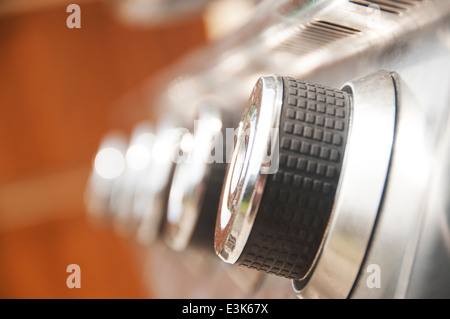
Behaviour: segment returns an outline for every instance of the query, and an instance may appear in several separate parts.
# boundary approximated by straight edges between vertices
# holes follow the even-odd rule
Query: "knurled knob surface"
[[[216,226],[215,246],[216,252],[225,261],[292,279],[303,279],[312,268],[320,250],[334,204],[334,200],[343,162],[348,131],[350,111],[350,96],[343,91],[286,77],[271,76],[261,78],[256,85],[241,123],[242,127],[246,126],[242,133],[245,137],[237,138],[236,147],[225,180]],[[260,135],[267,135],[267,129],[276,130],[278,139],[277,152],[273,152],[269,165],[277,164],[278,170],[266,171],[267,165],[260,161],[258,149],[266,145],[273,146],[273,133],[271,142],[263,139]],[[249,121],[249,113],[253,113]]]

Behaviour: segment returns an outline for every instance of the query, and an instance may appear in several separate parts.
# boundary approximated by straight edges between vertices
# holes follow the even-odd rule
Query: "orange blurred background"
[[[132,89],[157,74],[189,52],[207,43],[204,20],[200,14],[174,23],[149,27],[130,26],[118,21],[106,1],[80,1],[82,29],[68,29],[66,23],[68,1],[51,1],[52,5],[26,10],[0,10],[0,298],[147,298],[153,296],[141,279],[140,249],[132,242],[118,236],[112,230],[95,227],[87,221],[83,200],[83,195],[93,156],[103,135],[110,129],[122,129],[128,132],[139,119],[152,117],[151,110],[115,103]],[[73,263],[80,265],[82,289],[69,289],[66,285],[66,267]]]

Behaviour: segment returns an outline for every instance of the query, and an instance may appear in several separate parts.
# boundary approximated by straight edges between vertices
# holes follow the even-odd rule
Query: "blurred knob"
[[[180,140],[182,132],[171,123],[163,121],[157,127],[156,134],[151,153],[151,157],[149,165],[147,169],[142,175],[136,187],[134,198],[132,219],[137,224],[136,235],[136,239],[142,244],[149,244],[155,241],[160,234],[163,222],[167,209],[167,200],[172,178],[174,167],[174,158],[178,152]]]
[[[84,198],[87,210],[93,218],[108,220],[112,219],[112,214],[110,205],[111,201],[113,187],[125,170],[125,154],[127,146],[127,139],[124,133],[120,132],[109,132],[102,140],[94,159]]]
[[[146,121],[136,124],[129,140],[124,133],[114,132],[108,133],[103,139],[95,157],[85,196],[87,209],[93,217],[103,221],[111,222],[121,234],[135,237],[138,242],[145,245],[154,242],[161,233],[163,219],[166,214],[168,193],[170,188],[174,167],[174,160],[179,151],[180,139],[184,131],[176,126],[171,120],[162,119],[154,129],[152,124]]]
[[[227,165],[226,160],[226,142],[223,134],[230,121],[214,103],[209,100],[199,108],[194,127],[194,132],[186,131],[181,140],[180,147],[182,154],[175,168],[168,200],[167,215],[164,230],[164,238],[169,247],[177,251],[183,251],[189,246],[208,250],[213,254],[214,229],[217,207],[219,203],[220,196]]]
[[[135,197],[136,188],[140,181],[145,178],[145,174],[149,167],[151,161],[152,149],[154,143],[155,137],[153,130],[153,126],[147,122],[142,122],[135,126],[131,135],[125,155],[125,166],[123,174],[119,177],[117,181],[113,186],[111,194],[111,207],[114,217],[115,225],[120,233],[129,234],[134,232],[136,227],[137,222],[133,215],[133,208]]]
[[[225,262],[232,263],[292,279],[302,279],[310,272],[319,253],[327,228],[342,167],[348,131],[351,99],[346,92],[286,77],[264,76],[257,81],[240,124],[231,161],[229,165],[222,190],[215,230],[215,251]]]

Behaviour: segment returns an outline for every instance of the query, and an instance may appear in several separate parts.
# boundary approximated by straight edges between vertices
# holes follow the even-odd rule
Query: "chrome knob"
[[[121,234],[135,237],[138,242],[145,245],[150,244],[157,240],[161,232],[163,218],[166,214],[168,193],[172,178],[174,166],[174,160],[178,152],[182,130],[169,120],[162,120],[154,129],[152,124],[146,121],[137,124],[134,128],[130,140],[125,134],[118,132],[110,132],[104,138],[95,157],[92,171],[90,175],[85,196],[86,207],[89,212],[95,219],[113,223],[115,227]]]
[[[163,121],[156,127],[156,134],[152,149],[152,153],[149,166],[145,172],[144,171],[135,189],[134,197],[133,212],[132,216],[135,223],[137,223],[136,238],[141,244],[149,244],[154,242],[161,234],[163,221],[166,215],[167,205],[167,200],[172,178],[174,167],[174,160],[179,150],[179,145],[182,132],[180,129],[175,127],[173,123]]]
[[[226,170],[226,144],[223,133],[231,121],[228,118],[224,111],[208,103],[199,108],[194,127],[194,132],[187,131],[181,139],[180,148],[183,153],[175,167],[167,205],[167,214],[163,234],[164,239],[169,247],[177,251],[183,251],[189,246],[207,250],[213,253],[214,228],[216,217],[216,212],[221,193],[221,189]]]
[[[220,200],[215,231],[215,251],[225,262],[232,263],[292,279],[302,279],[310,272],[319,253],[332,211],[336,191],[343,162],[349,123],[351,97],[346,92],[286,77],[266,76],[259,79],[252,92],[244,115],[241,120],[233,154],[225,179]]]
[[[145,177],[147,171],[151,162],[152,150],[155,138],[153,127],[150,123],[142,122],[135,126],[131,135],[125,155],[125,165],[123,173],[114,185],[111,192],[111,208],[114,218],[115,227],[117,227],[118,231],[124,234],[130,234],[134,233],[138,222],[137,216],[134,216],[133,211],[137,186]]]

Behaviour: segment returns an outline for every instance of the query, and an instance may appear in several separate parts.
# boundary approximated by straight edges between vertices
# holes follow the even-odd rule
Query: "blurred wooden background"
[[[95,228],[86,221],[82,198],[92,158],[104,133],[113,128],[128,130],[148,112],[130,105],[118,111],[115,102],[128,92],[190,51],[207,42],[202,17],[194,17],[176,24],[150,28],[139,28],[123,25],[117,21],[104,1],[80,1],[82,29],[67,29],[66,24],[66,7],[71,2],[61,1],[54,5],[23,12],[0,14],[0,298],[143,298],[153,296],[142,283],[140,265],[134,244],[120,237],[110,230]],[[82,289],[67,289],[66,284],[66,266],[73,263],[80,265]]]

